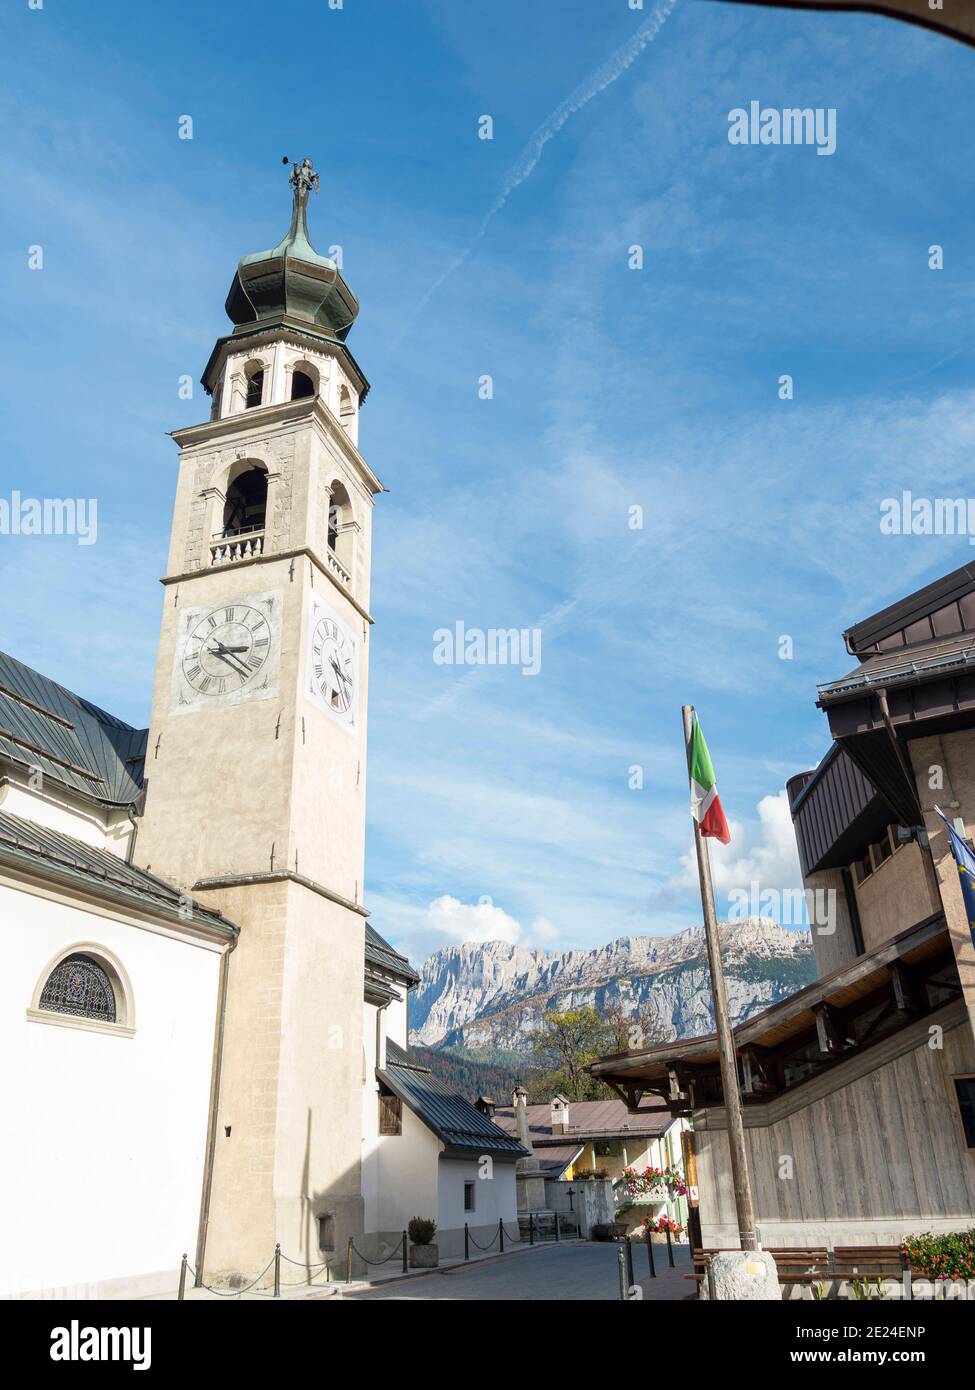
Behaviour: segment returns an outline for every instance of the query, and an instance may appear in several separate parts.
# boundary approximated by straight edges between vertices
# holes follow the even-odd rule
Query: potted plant
[[[429,1218],[413,1217],[408,1224],[408,1237],[410,1242],[409,1255],[409,1264],[411,1268],[436,1268],[439,1263],[439,1247],[433,1242],[437,1227],[435,1221]]]
[[[683,1226],[664,1213],[655,1219],[647,1217],[641,1223],[645,1230],[645,1238],[656,1244],[666,1243],[668,1230],[672,1241],[679,1239],[684,1230]]]

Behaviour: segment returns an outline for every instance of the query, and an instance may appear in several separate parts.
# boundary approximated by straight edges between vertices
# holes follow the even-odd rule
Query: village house
[[[816,768],[789,779],[788,790],[805,887],[830,893],[830,921],[813,929],[818,978],[813,984],[736,1027],[735,1037],[748,1159],[760,1242],[769,1247],[898,1244],[909,1232],[967,1230],[975,1212],[975,952],[948,833],[937,806],[967,839],[975,829],[975,570],[967,565],[856,624],[843,635],[855,668],[818,689],[834,743]],[[712,1247],[737,1245],[737,1227],[716,1037],[712,1034],[600,1059],[591,1069],[633,1108],[653,1094],[693,1124],[701,1242]]]
[[[656,1221],[663,1215],[686,1228],[687,1216],[686,1198],[678,1191],[681,1184],[651,1181],[644,1176],[647,1169],[683,1176],[682,1134],[689,1127],[685,1118],[673,1115],[664,1101],[649,1097],[632,1113],[621,1099],[573,1102],[558,1094],[547,1104],[526,1104],[529,1135],[536,1159],[547,1182],[556,1181],[575,1187],[601,1177],[612,1183],[615,1218],[630,1230],[638,1229],[646,1217]],[[501,1106],[482,1096],[477,1103],[478,1108],[512,1136],[517,1134],[516,1104]],[[575,1203],[568,1202],[570,1212],[575,1210]]]

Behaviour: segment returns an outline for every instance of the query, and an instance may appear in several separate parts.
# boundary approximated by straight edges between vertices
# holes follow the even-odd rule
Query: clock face
[[[179,710],[199,709],[273,696],[276,692],[281,600],[279,594],[258,594],[222,603],[218,607],[186,609],[181,615],[174,674],[174,707]]]
[[[307,692],[318,706],[347,727],[354,727],[357,715],[357,650],[354,638],[346,626],[319,600],[312,606],[308,653]]]

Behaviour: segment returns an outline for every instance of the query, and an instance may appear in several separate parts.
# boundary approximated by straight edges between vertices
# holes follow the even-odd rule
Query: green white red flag
[[[716,838],[726,845],[730,840],[730,832],[717,791],[715,775],[709,752],[696,713],[693,720],[689,756],[689,766],[692,816],[699,824],[701,836]]]

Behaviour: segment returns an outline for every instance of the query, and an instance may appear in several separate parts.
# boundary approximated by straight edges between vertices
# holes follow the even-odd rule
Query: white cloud
[[[450,946],[498,941],[530,948],[547,949],[559,943],[561,932],[548,917],[538,916],[525,926],[486,895],[473,902],[465,902],[449,894],[444,894],[429,902],[425,907],[396,900],[374,899],[372,904],[378,908],[377,926],[396,948],[416,963],[421,963],[431,953]]]
[[[737,821],[730,821],[731,841],[727,846],[715,841],[711,842],[712,873],[716,897],[726,897],[734,891],[750,892],[752,885],[758,885],[758,893],[774,890],[781,892],[802,887],[802,881],[795,838],[787,795],[784,789],[775,794],[763,797],[758,804],[758,839],[750,837],[744,825]],[[698,878],[695,853],[692,848],[681,860],[682,870],[677,882],[681,887],[698,887]]]

